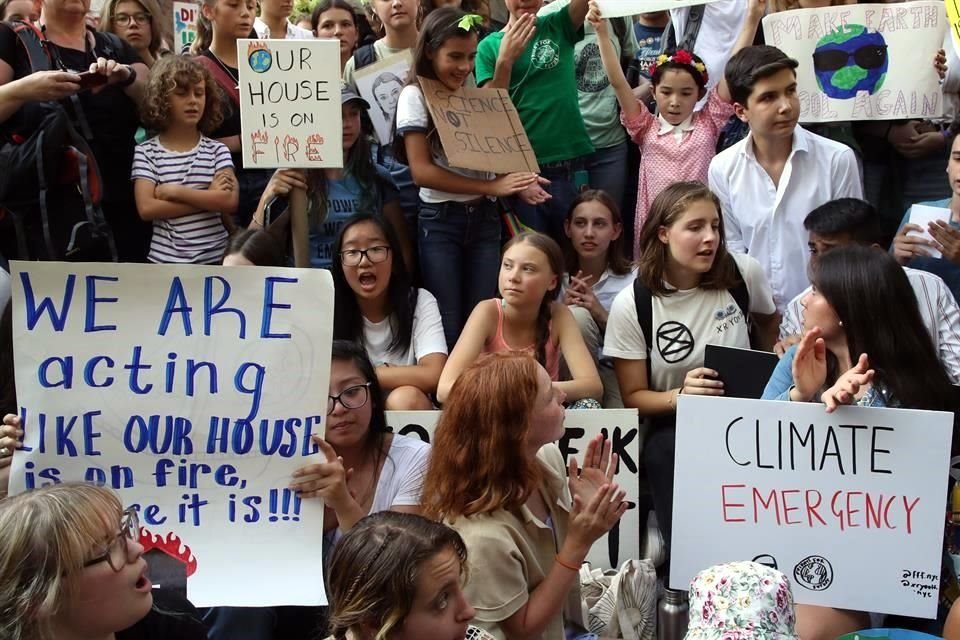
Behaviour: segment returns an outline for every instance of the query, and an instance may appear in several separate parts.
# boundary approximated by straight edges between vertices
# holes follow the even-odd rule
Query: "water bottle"
[[[686,635],[688,624],[689,605],[686,591],[666,589],[663,598],[659,601],[657,624],[657,640],[682,640]]]

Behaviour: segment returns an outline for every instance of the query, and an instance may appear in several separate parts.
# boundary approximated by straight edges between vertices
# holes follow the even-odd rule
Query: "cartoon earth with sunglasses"
[[[864,91],[871,95],[877,92],[883,85],[889,65],[888,51],[884,36],[878,32],[870,32],[862,25],[850,24],[821,38],[818,42],[813,54],[813,65],[818,84],[822,92],[832,99],[848,99],[855,98],[859,92]]]

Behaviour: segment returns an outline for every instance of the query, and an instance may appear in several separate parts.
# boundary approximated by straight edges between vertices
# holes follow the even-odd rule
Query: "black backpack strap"
[[[45,45],[45,39],[41,31],[32,24],[18,21],[9,24],[12,29],[25,53],[30,64],[31,73],[39,71],[46,71],[54,68],[51,53]]]
[[[750,320],[750,305],[749,294],[746,283],[744,279],[737,263],[733,256],[728,254],[728,258],[732,263],[737,283],[730,291],[731,295],[740,309],[746,322],[749,324]]]
[[[646,364],[648,389],[652,383],[650,378],[651,374],[652,327],[652,292],[642,282],[640,278],[636,278],[633,285],[635,300],[635,306],[639,325],[645,342],[647,353]]]
[[[354,53],[354,70],[358,70],[369,65],[376,63],[376,53],[373,43],[359,47]]]
[[[683,36],[679,41],[678,48],[693,52],[703,20],[705,8],[705,5],[700,4],[691,6],[688,15]]]

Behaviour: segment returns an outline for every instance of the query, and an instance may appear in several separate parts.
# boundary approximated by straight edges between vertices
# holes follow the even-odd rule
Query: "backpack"
[[[646,364],[648,385],[651,384],[651,366],[652,334],[652,291],[644,285],[640,278],[636,278],[633,285],[635,298],[635,306],[639,325],[646,344],[647,352]],[[728,259],[733,265],[737,283],[729,292],[740,309],[749,326],[749,293],[745,282],[734,258],[728,254]]]
[[[21,110],[24,116],[20,130],[9,124],[0,128],[0,221],[13,225],[16,237],[15,256],[23,260],[118,261],[113,234],[102,210],[103,185],[98,166],[89,144],[93,136],[78,97],[74,95],[69,98],[77,123],[70,116],[63,102],[27,103]],[[30,73],[61,68],[55,49],[46,45],[44,35],[30,23],[16,22],[9,25],[30,63]],[[121,46],[116,36],[107,33],[108,46],[97,53],[113,58]]]
[[[660,53],[665,53],[669,50],[676,48],[693,52],[703,20],[705,6],[701,4],[699,5],[691,5],[684,32],[678,43],[676,32],[674,28],[672,19],[668,22],[661,40],[661,48]]]

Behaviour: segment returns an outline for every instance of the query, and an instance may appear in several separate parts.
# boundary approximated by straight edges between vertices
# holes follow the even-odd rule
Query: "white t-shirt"
[[[380,322],[375,323],[364,318],[364,341],[367,354],[374,366],[386,364],[397,366],[415,365],[421,358],[434,353],[448,354],[448,352],[438,305],[434,296],[426,289],[418,289],[417,301],[413,321],[413,334],[410,345],[406,353],[398,354],[388,350],[393,337],[389,317]]]
[[[369,514],[388,510],[393,506],[418,506],[421,501],[421,493],[430,453],[430,445],[415,437],[395,435],[382,468]]]
[[[368,515],[390,510],[394,506],[420,506],[421,496],[424,479],[428,464],[431,446],[416,437],[395,435],[382,467]],[[342,534],[338,527],[333,533],[332,543],[338,541]]]
[[[295,25],[288,20],[287,22],[285,35],[286,39],[314,39],[315,37],[312,31]],[[266,39],[273,37],[270,32],[269,27],[258,16],[254,23],[254,28],[259,38]]]
[[[591,288],[598,301],[605,310],[609,312],[613,302],[616,297],[625,287],[632,286],[637,274],[637,267],[633,267],[629,272],[623,275],[618,275],[607,269],[603,273],[600,277],[597,282],[593,283]],[[569,286],[570,274],[564,274],[561,286],[559,297],[562,301],[565,289]]]
[[[680,387],[688,371],[703,365],[706,343],[750,349],[750,343],[746,320],[731,293],[726,290],[708,290],[698,288],[689,290],[680,290],[668,296],[653,296],[651,335],[655,342],[649,353],[651,357],[651,390],[660,391]],[[603,350],[606,357],[645,361],[648,357],[647,346],[637,317],[634,289],[631,285],[623,289],[614,300],[608,319]],[[767,315],[776,311],[769,285],[758,262],[750,256],[732,253],[749,292],[749,312]]]
[[[403,135],[408,132],[428,133],[429,113],[424,96],[420,87],[409,85],[402,90],[397,105],[396,119],[397,135]],[[494,174],[485,172],[451,167],[444,152],[439,146],[439,140],[435,140],[435,144],[430,144],[432,159],[437,166],[462,176],[475,179],[488,181],[494,179]],[[466,202],[478,199],[478,195],[449,193],[444,191],[421,187],[419,191],[421,201],[429,203],[441,203],[449,201]],[[433,136],[439,137],[439,133],[434,132]]]

